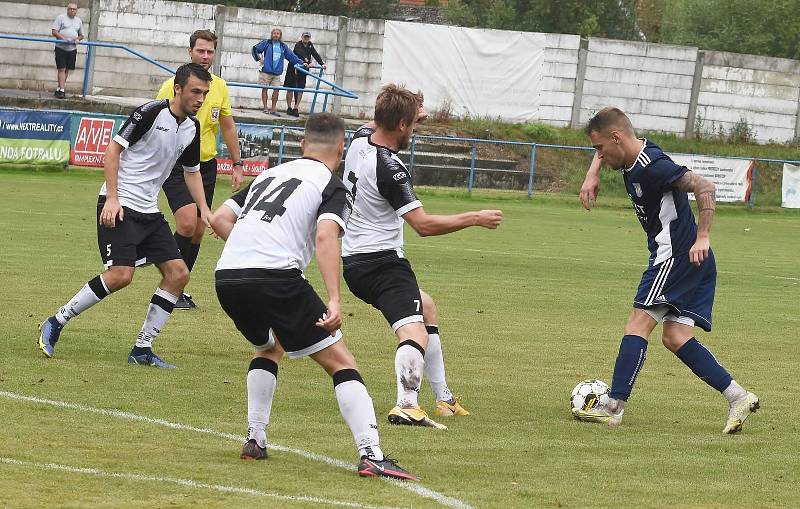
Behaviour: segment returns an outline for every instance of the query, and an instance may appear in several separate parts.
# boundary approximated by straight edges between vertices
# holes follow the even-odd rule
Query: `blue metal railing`
[[[254,88],[280,90],[284,90],[296,92],[314,92],[314,103],[318,94],[325,94],[323,110],[327,108],[327,99],[329,95],[339,96],[351,99],[358,99],[357,95],[329,80],[322,77],[323,72],[321,68],[319,75],[315,75],[306,70],[303,66],[295,65],[297,70],[317,80],[316,89],[310,89],[278,86],[228,81],[228,86],[246,88]],[[167,73],[174,75],[175,70],[140,52],[123,44],[94,41],[79,41],[75,43],[88,47],[82,90],[82,97],[89,95],[90,75],[96,47],[120,49],[156,66]],[[54,38],[34,37],[9,34],[0,34],[0,39],[16,40],[54,44],[62,40]],[[319,90],[320,82],[330,86],[334,90]]]
[[[470,157],[467,180],[467,191],[472,192],[475,185],[475,174],[478,169],[476,165],[478,161],[478,144],[489,144],[522,147],[529,147],[529,160],[527,180],[527,198],[533,198],[536,172],[537,154],[540,149],[559,149],[583,152],[588,154],[596,151],[592,147],[500,140],[491,140],[476,138],[440,136],[414,135],[411,140],[408,155],[408,170],[413,174],[418,155],[418,142],[433,141],[446,141],[454,144],[465,145],[464,149],[469,151]],[[284,125],[261,125],[265,127],[280,130],[278,151],[276,164],[281,164],[285,157],[286,130],[290,129],[294,131],[304,131],[303,127],[288,127]],[[783,163],[800,164],[800,160],[789,160],[753,157],[729,156],[715,156],[732,159],[781,164]],[[348,130],[346,134],[346,150],[349,149],[354,131]],[[751,191],[749,205],[752,209],[754,205],[755,191]],[[485,169],[481,172],[508,172],[509,170]],[[671,152],[676,155],[705,156],[702,154],[691,154]],[[751,185],[755,186],[756,169],[754,169]],[[514,169],[513,173],[523,173]]]

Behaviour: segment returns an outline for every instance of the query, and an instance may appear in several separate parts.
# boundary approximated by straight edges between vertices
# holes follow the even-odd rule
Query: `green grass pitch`
[[[343,285],[344,333],[372,396],[379,419],[383,448],[422,479],[417,488],[356,476],[353,440],[338,412],[330,378],[310,360],[282,362],[269,436],[276,449],[265,462],[242,462],[238,456],[246,426],[245,375],[252,350],[218,306],[213,288],[213,269],[222,246],[218,239],[206,238],[189,289],[201,308],[188,312],[176,311],[155,344],[156,351],[181,369],[166,371],[126,365],[126,358],[158,279],[156,268],[138,270],[131,286],[73,320],[63,333],[54,358],[46,360],[36,347],[37,325],[101,269],[95,235],[95,202],[102,174],[0,171],[2,281],[0,381],[0,507],[237,508],[261,504],[266,507],[478,507],[485,508],[800,507],[800,413],[797,402],[800,361],[800,215],[794,212],[720,207],[711,236],[719,271],[713,333],[698,336],[741,383],[760,395],[763,408],[748,420],[740,436],[722,436],[727,403],[658,343],[658,329],[620,429],[575,422],[568,411],[568,395],[579,379],[596,377],[609,381],[622,330],[647,254],[643,232],[623,199],[601,197],[602,207],[586,213],[574,196],[475,195],[424,189],[420,194],[429,212],[448,213],[477,208],[503,208],[506,220],[498,231],[474,229],[425,240],[407,231],[407,252],[421,284],[438,303],[448,380],[473,416],[446,421],[449,431],[392,427],[384,420],[395,399],[393,335],[377,311],[353,298]],[[426,382],[419,399],[431,411],[434,398]],[[219,180],[217,198],[225,198],[229,181]],[[320,289],[318,272],[311,266],[307,277]]]

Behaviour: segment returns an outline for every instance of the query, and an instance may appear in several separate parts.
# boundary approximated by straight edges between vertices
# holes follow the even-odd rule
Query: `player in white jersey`
[[[336,173],[344,151],[344,122],[334,115],[324,113],[308,117],[301,146],[303,158],[264,171],[245,189],[227,201],[212,217],[212,228],[226,243],[216,269],[216,289],[220,304],[246,339],[254,345],[256,352],[250,364],[247,377],[249,434],[240,455],[244,459],[266,459],[267,430],[277,380],[278,364],[285,351],[291,358],[312,357],[333,379],[334,389],[341,413],[350,428],[361,458],[357,473],[362,476],[378,476],[413,480],[417,479],[383,454],[380,447],[374,408],[353,357],[342,340],[339,280],[339,238],[346,225],[351,208],[349,195]],[[319,269],[328,295],[326,306],[302,274],[316,250]]]
[[[196,64],[187,64],[178,68],[175,77],[175,96],[171,100],[153,101],[138,107],[123,125],[106,150],[105,181],[100,191],[97,208],[98,247],[106,270],[83,286],[75,296],[42,324],[38,346],[47,357],[52,357],[61,332],[68,321],[114,292],[127,286],[131,281],[136,267],[151,263],[157,266],[162,275],[162,279],[150,302],[145,320],[134,346],[128,357],[128,363],[173,368],[152,352],[152,342],[163,328],[189,278],[189,273],[168,224],[158,208],[158,192],[176,162],[183,164],[187,185],[201,211],[202,220],[208,224],[210,216],[199,172],[200,153],[199,124],[193,116],[203,103],[212,78],[208,71]]]
[[[448,234],[474,225],[496,229],[502,220],[502,212],[498,210],[484,210],[453,215],[430,215],[425,212],[414,191],[410,175],[397,155],[398,151],[408,148],[419,114],[419,102],[417,96],[404,88],[387,84],[376,99],[375,114],[375,131],[365,136],[354,138],[346,155],[344,181],[354,198],[353,212],[343,242],[344,278],[350,290],[358,297],[381,311],[399,340],[395,361],[398,394],[396,405],[388,414],[390,423],[446,428],[428,417],[418,403],[418,394],[424,370],[437,383],[433,384],[437,399],[437,415],[467,414],[454,398],[444,382],[444,364],[432,298],[426,303],[410,265],[403,253],[403,226],[406,221],[421,236]],[[434,311],[427,321],[425,309],[429,304]]]

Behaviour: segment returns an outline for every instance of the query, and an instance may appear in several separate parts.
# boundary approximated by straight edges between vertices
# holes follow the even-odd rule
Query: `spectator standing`
[[[67,10],[66,14],[60,14],[54,20],[51,32],[53,37],[62,41],[55,44],[55,59],[57,70],[57,88],[54,94],[57,98],[65,99],[65,85],[69,72],[75,69],[77,53],[77,41],[83,40],[84,36],[82,29],[82,21],[77,15],[78,8],[76,3],[70,2],[67,6]]]
[[[281,83],[280,78],[283,73],[284,59],[289,61],[291,65],[303,64],[301,60],[282,41],[282,29],[273,27],[270,39],[262,40],[252,48],[251,53],[254,59],[259,62],[259,83],[273,87],[279,87]],[[279,91],[274,89],[272,95],[271,108],[268,109],[267,102],[268,91],[264,88],[261,95],[264,113],[269,113],[275,116],[280,116],[276,109]]]
[[[324,62],[311,41],[311,33],[307,31],[302,33],[301,39],[296,44],[293,51],[303,62],[306,68],[315,67],[312,62],[312,57],[322,69],[326,69]],[[287,68],[284,83],[284,87],[291,88],[305,88],[307,75],[296,70],[292,65]],[[295,117],[299,117],[299,105],[302,99],[303,92],[286,90],[287,114]]]

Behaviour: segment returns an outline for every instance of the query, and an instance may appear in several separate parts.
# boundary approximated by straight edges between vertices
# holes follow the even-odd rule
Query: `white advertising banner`
[[[678,165],[686,166],[689,170],[714,182],[716,189],[716,202],[734,202],[749,201],[752,184],[752,174],[755,162],[751,160],[734,159],[730,158],[698,155],[668,155]],[[690,193],[688,197],[694,201],[694,195]]]
[[[382,71],[382,83],[404,84],[413,91],[420,90],[424,92],[426,109],[430,112],[449,103],[455,116],[465,116],[499,118],[506,121],[522,123],[537,120],[540,101],[540,93],[544,70],[545,34],[390,21],[386,21],[385,26]]]
[[[784,163],[782,185],[782,207],[787,208],[800,208],[800,166],[787,163]]]

